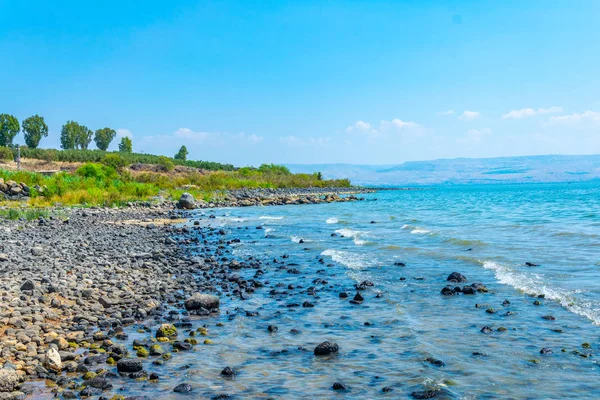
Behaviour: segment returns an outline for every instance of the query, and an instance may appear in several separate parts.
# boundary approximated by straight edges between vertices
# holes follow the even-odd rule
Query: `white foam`
[[[353,239],[354,244],[360,246],[365,244],[369,242],[361,238],[361,236],[365,236],[369,233],[368,232],[358,231],[346,228],[342,228],[335,231],[335,232],[343,237],[347,237]]]
[[[400,228],[403,229],[407,229],[411,228],[411,226],[407,224],[405,224]]]
[[[412,230],[411,229],[411,234],[428,234],[432,231],[422,228],[417,227]]]
[[[260,216],[259,219],[264,220],[281,220],[285,217],[281,216]]]
[[[370,261],[365,255],[344,251],[331,249],[327,249],[320,254],[323,256],[328,256],[332,258],[332,260],[349,268],[355,270],[360,270],[370,265],[372,261]]]
[[[584,301],[576,295],[583,292],[580,290],[569,290],[551,285],[545,282],[543,275],[518,271],[508,266],[502,265],[492,261],[485,261],[482,263],[484,268],[494,271],[496,279],[502,284],[508,285],[528,294],[533,295],[543,295],[547,299],[559,302],[563,307],[572,312],[590,319],[594,325],[600,325],[600,304],[588,301]]]
[[[336,218],[333,217],[329,218],[326,220],[327,225],[328,224],[335,224],[339,222],[340,221]]]
[[[300,243],[300,239],[301,240],[304,242],[310,242],[313,240],[308,239],[298,236],[291,236],[290,238],[292,242],[296,243]]]

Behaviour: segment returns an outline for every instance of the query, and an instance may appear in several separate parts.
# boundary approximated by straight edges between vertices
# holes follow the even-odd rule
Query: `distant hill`
[[[600,179],[600,155],[575,156],[555,155],[531,156],[476,159],[463,158],[408,162],[396,165],[315,164],[311,165],[293,164],[286,165],[293,173],[310,173],[320,171],[325,179],[349,178],[353,184],[360,185],[394,186],[411,185],[488,183],[532,183],[555,182],[580,182]]]

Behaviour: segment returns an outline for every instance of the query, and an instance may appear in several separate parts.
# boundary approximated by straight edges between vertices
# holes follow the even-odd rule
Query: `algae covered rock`
[[[177,338],[178,334],[177,329],[173,325],[164,323],[158,329],[156,333],[156,338],[164,338],[173,339]]]

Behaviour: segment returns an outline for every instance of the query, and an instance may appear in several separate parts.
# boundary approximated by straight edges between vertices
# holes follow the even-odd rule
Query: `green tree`
[[[121,152],[125,152],[130,153],[133,151],[132,146],[132,140],[128,137],[126,136],[122,138],[120,143],[119,144],[119,151]]]
[[[68,121],[63,126],[61,130],[61,147],[66,150],[75,149],[78,143],[78,136],[81,129],[81,125],[74,121]]]
[[[0,146],[8,146],[12,145],[13,140],[20,130],[20,126],[18,120],[14,116],[7,114],[0,114]]]
[[[76,141],[76,145],[81,149],[83,149],[87,150],[90,143],[91,143],[93,135],[93,131],[85,126],[81,125],[77,135]]]
[[[95,143],[98,149],[105,151],[107,150],[110,144],[116,135],[116,131],[112,129],[108,128],[104,128],[96,130],[94,138]]]
[[[177,154],[173,157],[175,158],[173,159],[187,161],[188,151],[185,145],[183,145],[179,150]]]
[[[29,148],[33,149],[37,148],[42,138],[48,136],[48,127],[43,117],[41,117],[38,115],[34,115],[24,120],[22,124],[22,130],[23,128],[25,142]]]

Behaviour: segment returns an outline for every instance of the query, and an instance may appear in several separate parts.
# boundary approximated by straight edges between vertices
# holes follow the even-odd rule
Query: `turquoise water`
[[[239,238],[241,242],[222,249],[222,257],[261,260],[263,274],[255,277],[265,284],[245,301],[231,293],[221,293],[221,315],[208,318],[193,318],[194,329],[205,325],[214,344],[178,354],[162,367],[146,366],[162,377],[157,383],[123,381],[114,385],[125,395],[146,394],[154,398],[181,398],[171,391],[177,383],[190,382],[195,397],[211,398],[224,393],[234,398],[410,398],[412,392],[439,390],[437,399],[556,398],[600,398],[598,353],[600,346],[600,187],[589,184],[557,185],[534,185],[437,187],[425,190],[383,192],[366,195],[366,202],[208,210],[197,211],[194,217],[226,231],[226,239]],[[484,283],[490,292],[473,295],[441,296],[448,275],[456,270],[468,278],[468,283]],[[339,354],[326,357],[314,357],[313,348],[325,339],[339,344]],[[349,304],[356,291],[354,285],[368,279],[374,283],[362,292],[363,304]],[[237,371],[236,379],[223,379],[219,373],[226,365]],[[254,279],[257,269],[235,270],[244,279]],[[348,389],[339,393],[331,389],[334,382],[342,382]],[[426,361],[430,357],[444,362],[443,367]],[[552,349],[552,354],[539,354],[542,348]],[[277,325],[278,332],[269,332],[268,325]],[[339,292],[348,292],[350,298],[340,299]],[[308,300],[315,307],[301,307]],[[480,332],[487,325],[492,333]],[[540,266],[525,266],[526,261]]]
[[[426,190],[382,192],[366,196],[368,201],[357,203],[227,210],[226,225],[261,225],[266,228],[249,234],[266,236],[266,240],[242,241],[237,253],[263,255],[267,260],[285,252],[303,266],[311,278],[329,276],[352,295],[350,283],[372,280],[375,284],[363,305],[356,307],[338,299],[336,288],[321,296],[314,309],[299,311],[287,324],[308,326],[309,334],[287,339],[291,345],[314,345],[322,339],[333,339],[340,345],[341,355],[328,366],[334,372],[325,374],[312,359],[303,373],[287,379],[288,396],[299,395],[307,383],[317,396],[335,396],[329,385],[338,379],[352,388],[343,397],[383,396],[382,386],[394,387],[393,396],[404,396],[414,391],[435,388],[445,389],[444,396],[459,398],[560,398],[568,396],[600,397],[599,368],[594,354],[599,350],[600,296],[600,186],[588,184],[437,187]],[[440,296],[446,278],[453,270],[464,274],[470,282],[483,282],[490,292],[473,296]],[[320,257],[334,265],[317,274],[320,265],[313,262]],[[446,366],[439,368],[423,361],[430,356],[442,360]],[[488,335],[479,332],[486,325],[495,331]],[[540,355],[541,348],[552,348],[552,355]],[[260,303],[266,309],[273,307],[271,299]],[[270,364],[267,360],[255,364],[258,369]],[[493,314],[485,312],[489,307],[497,311]],[[526,261],[540,266],[527,267]],[[393,263],[404,262],[405,268]],[[543,319],[550,314],[555,320]]]

